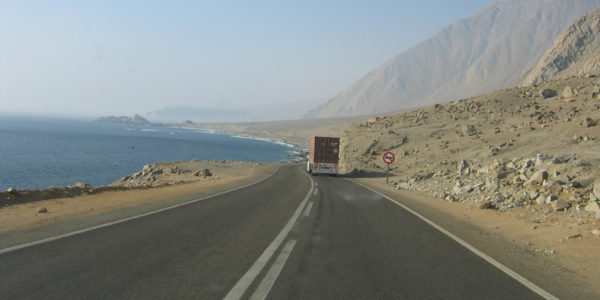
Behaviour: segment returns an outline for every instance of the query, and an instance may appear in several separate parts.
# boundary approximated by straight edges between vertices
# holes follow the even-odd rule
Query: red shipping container
[[[311,138],[310,145],[310,161],[317,163],[330,163],[337,164],[339,161],[339,144],[340,138],[336,137],[320,137],[316,136],[316,137]]]

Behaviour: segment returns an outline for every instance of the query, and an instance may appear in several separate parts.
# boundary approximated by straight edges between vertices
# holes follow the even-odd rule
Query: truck
[[[310,143],[310,151],[307,164],[307,172],[313,175],[326,174],[334,176],[338,176],[339,151],[340,137],[322,137],[316,136],[311,138]]]

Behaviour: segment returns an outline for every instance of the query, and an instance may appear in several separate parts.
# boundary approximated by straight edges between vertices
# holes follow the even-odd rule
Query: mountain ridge
[[[368,73],[347,89],[325,103],[306,114],[306,118],[368,114],[374,114],[460,99],[478,95],[509,86],[515,82],[540,59],[558,35],[577,18],[600,5],[600,0],[579,0],[575,1],[557,0],[534,0],[528,1],[506,0],[496,0],[469,18],[462,19],[444,28],[435,36],[414,46],[408,50],[396,56]]]
[[[579,18],[560,34],[552,46],[539,61],[537,65],[524,75],[516,85],[525,86],[540,83],[540,82],[557,78],[563,78],[571,76],[579,76],[587,74],[600,72],[600,39],[596,38],[600,33],[600,7]]]

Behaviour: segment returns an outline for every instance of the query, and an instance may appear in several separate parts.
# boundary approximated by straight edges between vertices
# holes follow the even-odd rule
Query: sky
[[[362,1],[150,1],[84,1],[22,1],[0,0],[0,113],[63,115],[91,117],[110,114],[129,115],[182,105],[218,108],[238,108],[277,103],[326,101],[349,87],[368,72],[420,42],[432,37],[445,26],[472,15],[492,0]]]

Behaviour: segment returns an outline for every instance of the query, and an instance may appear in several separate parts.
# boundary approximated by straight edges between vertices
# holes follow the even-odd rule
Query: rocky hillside
[[[553,45],[534,68],[519,82],[519,85],[525,86],[556,78],[564,78],[575,75],[576,76],[586,74],[596,74],[600,72],[600,9],[597,9],[578,19],[563,32],[556,40]]]
[[[563,30],[575,20],[592,10],[600,6],[600,0],[496,0],[473,16],[467,19],[461,20],[445,28],[434,37],[419,44],[394,58],[372,71],[346,90],[325,104],[309,112],[306,116],[311,118],[337,116],[365,115],[416,107],[479,95],[506,87],[517,81],[524,73],[533,68]]]
[[[424,191],[449,201],[458,201],[486,208],[505,210],[518,206],[546,205],[555,210],[598,211],[600,194],[600,87],[600,81],[595,75],[545,82],[536,87],[521,87],[501,90],[482,96],[434,106],[404,114],[372,119],[352,125],[342,137],[341,168],[346,172],[370,175],[383,175],[385,167],[381,157],[385,151],[392,151],[397,157],[391,172],[397,189]]]

